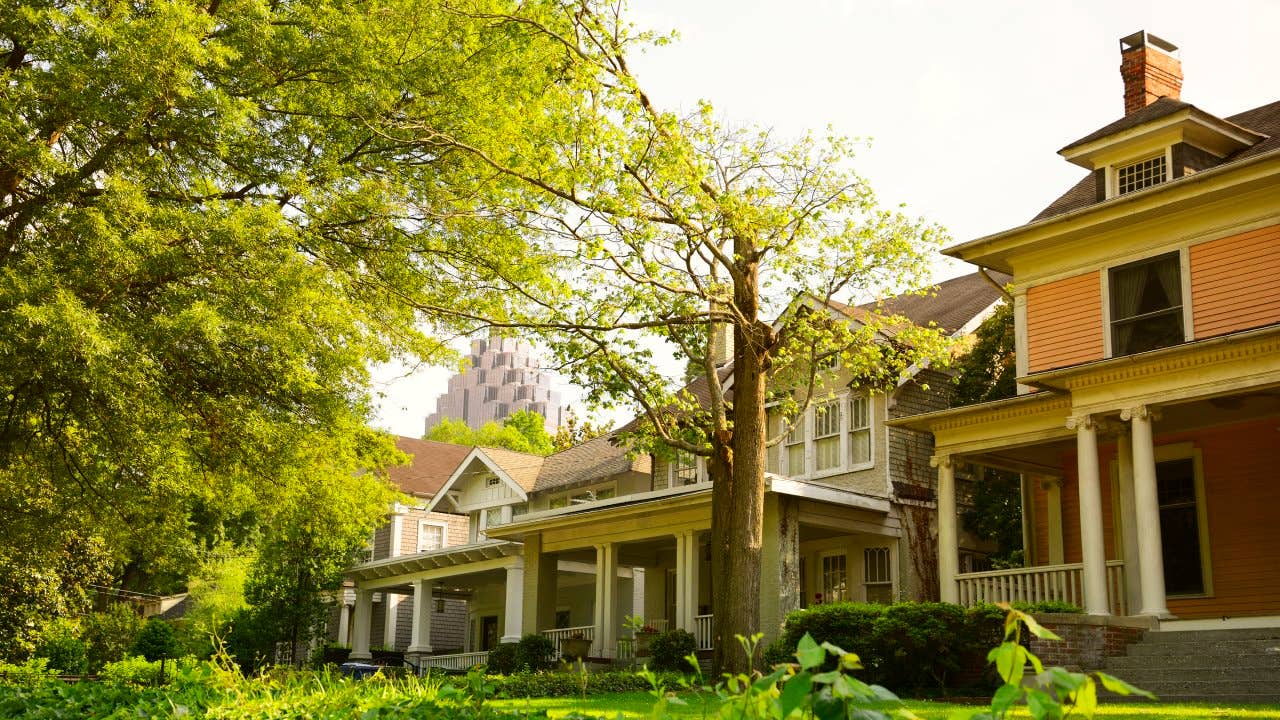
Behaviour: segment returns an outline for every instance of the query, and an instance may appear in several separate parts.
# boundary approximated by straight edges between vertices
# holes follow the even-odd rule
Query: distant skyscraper
[[[437,398],[436,411],[426,418],[427,431],[446,417],[464,421],[470,428],[477,429],[489,421],[500,422],[518,410],[530,410],[543,415],[548,432],[553,432],[564,422],[566,410],[560,404],[560,393],[552,388],[552,375],[539,367],[539,359],[532,354],[533,346],[515,339],[492,336],[488,339],[472,340],[470,366],[466,371],[449,378],[448,391]]]

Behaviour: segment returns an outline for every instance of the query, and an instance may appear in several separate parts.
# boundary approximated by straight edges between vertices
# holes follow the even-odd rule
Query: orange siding
[[[1271,418],[1263,421],[1211,429],[1159,440],[1163,442],[1193,441],[1202,451],[1214,593],[1214,597],[1194,599],[1169,599],[1168,608],[1179,618],[1215,618],[1225,616],[1280,615],[1280,570],[1275,555],[1280,546],[1280,482],[1276,481],[1276,468],[1280,466],[1280,449],[1277,445],[1277,419]]]
[[[1280,226],[1273,226],[1190,246],[1191,290],[1195,337],[1199,339],[1280,322]]]
[[[1101,359],[1103,355],[1102,314],[1100,273],[1096,271],[1030,288],[1027,293],[1027,328],[1029,371],[1036,372]]]
[[[1171,613],[1183,619],[1280,614],[1280,565],[1274,558],[1280,546],[1280,482],[1276,481],[1276,468],[1280,467],[1280,444],[1276,443],[1277,418],[1259,421],[1157,436],[1156,445],[1190,442],[1202,453],[1214,595],[1206,598],[1171,599],[1167,602]],[[1061,458],[1065,476],[1062,490],[1064,551],[1066,563],[1080,562],[1079,516],[1074,453]],[[1100,447],[1099,460],[1103,476],[1102,491],[1106,553],[1109,560],[1118,556],[1112,510],[1110,470],[1115,454],[1114,445]],[[1037,486],[1032,494],[1036,510],[1036,565],[1048,564],[1047,544],[1047,513],[1042,513],[1046,493]]]

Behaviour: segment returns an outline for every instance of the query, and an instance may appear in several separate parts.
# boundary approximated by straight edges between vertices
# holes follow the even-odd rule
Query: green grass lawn
[[[1101,720],[1185,720],[1207,718],[1226,718],[1251,720],[1280,719],[1280,705],[1239,705],[1141,703],[1104,705],[1095,717]],[[605,695],[591,695],[585,699],[575,697],[501,700],[494,702],[499,707],[519,709],[524,708],[545,709],[553,719],[575,711],[586,714],[612,717],[620,713],[628,717],[646,716],[653,704],[652,698],[646,693],[617,693]],[[907,701],[905,706],[926,720],[945,720],[953,710],[969,706],[923,701]],[[688,705],[670,707],[674,715],[689,718],[700,718],[705,711],[697,696],[683,695]],[[705,708],[708,716],[713,718],[716,705],[714,701]],[[1024,712],[1020,712],[1017,717],[1030,717]]]

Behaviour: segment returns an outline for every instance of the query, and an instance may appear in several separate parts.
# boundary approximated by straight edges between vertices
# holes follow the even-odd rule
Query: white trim
[[[667,464],[667,487],[673,487],[686,486],[706,482],[708,479],[704,457],[681,451],[676,449],[675,454]],[[695,472],[694,483],[681,483],[677,486],[675,471],[682,455],[692,457],[694,461],[694,468]]]
[[[494,474],[505,482],[518,496],[523,501],[528,502],[528,493],[517,483],[494,461],[485,454],[482,448],[476,447],[462,460],[446,482],[436,493],[427,504],[426,510],[431,513],[462,476],[474,460],[478,460],[491,470]]]
[[[877,463],[876,440],[876,408],[875,395],[868,392],[853,393],[844,391],[818,401],[808,401],[801,422],[796,424],[794,429],[804,432],[802,443],[788,443],[786,437],[780,442],[779,469],[788,478],[813,480],[873,469]],[[839,465],[821,470],[817,469],[816,447],[818,439],[816,435],[816,411],[819,406],[835,403],[840,415],[838,436],[839,440]],[[856,464],[852,462],[852,407],[854,400],[864,398],[866,402],[867,426],[858,430],[868,432],[869,461]],[[798,473],[790,466],[789,449],[803,443],[804,467]],[[834,436],[826,435],[821,439],[827,439]]]
[[[392,521],[390,526],[389,549],[389,556],[394,557],[399,556],[402,551],[403,515],[398,512],[392,516]]]
[[[1189,342],[1195,339],[1193,311],[1193,305],[1191,297],[1192,284],[1189,246],[1183,245],[1178,249],[1180,264],[1183,318],[1184,330],[1184,342]]]
[[[765,478],[767,484],[766,489],[779,494],[879,512],[887,514],[892,509],[889,500],[867,496],[853,491],[786,478],[767,472]]]
[[[1159,632],[1168,632],[1173,633],[1185,631],[1217,630],[1222,629],[1261,629],[1280,628],[1280,615],[1268,615],[1266,616],[1251,616],[1235,617],[1225,616],[1221,618],[1186,620],[1162,620],[1159,624]]]

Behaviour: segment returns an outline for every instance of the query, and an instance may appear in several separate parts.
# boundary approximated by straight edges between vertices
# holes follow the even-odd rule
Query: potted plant
[[[635,644],[635,656],[648,656],[650,641],[659,634],[658,629],[651,625],[645,623],[641,616],[636,615],[625,618],[624,626],[631,631]]]
[[[566,638],[560,639],[560,651],[563,659],[572,660],[584,660],[588,657],[591,647],[591,641],[585,637],[583,633],[579,631]]]

